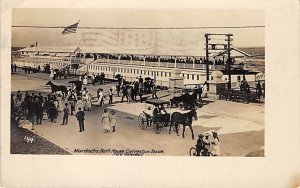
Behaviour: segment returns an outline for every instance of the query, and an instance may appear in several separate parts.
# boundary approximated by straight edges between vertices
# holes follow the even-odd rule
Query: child
[[[117,119],[116,114],[114,111],[111,111],[111,125],[113,130],[111,131],[114,132],[116,131],[115,126],[116,128],[116,120],[117,122],[116,117]]]

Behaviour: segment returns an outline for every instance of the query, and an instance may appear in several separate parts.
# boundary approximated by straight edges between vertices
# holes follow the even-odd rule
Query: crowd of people
[[[102,54],[98,55],[98,58],[103,59],[111,59],[118,60],[120,57],[120,60],[128,60],[139,61],[154,62],[158,62],[175,63],[175,57],[176,59],[176,63],[181,63],[194,64],[192,63],[199,64],[204,64],[205,62],[205,58],[199,57],[185,57],[185,58],[173,56],[168,57],[154,56],[147,56],[139,55],[141,56],[135,55],[120,55],[120,56],[112,54]],[[211,60],[208,62],[209,64],[224,65],[225,64],[223,60],[219,59],[216,59],[212,61]]]
[[[42,125],[43,120],[47,119],[51,123],[50,125],[58,123],[58,118],[61,114],[62,118],[61,125],[68,125],[69,115],[73,116],[73,115],[77,118],[79,125],[79,132],[84,132],[84,120],[85,115],[84,111],[90,111],[92,106],[91,101],[91,94],[85,87],[81,92],[80,96],[77,96],[77,92],[75,90],[69,89],[67,97],[63,98],[61,94],[57,93],[52,93],[45,95],[40,94],[42,93],[31,93],[31,94],[27,91],[24,93],[19,91],[15,94],[11,96],[11,121],[21,127],[25,128],[27,125],[32,131],[36,125]],[[112,130],[112,132],[116,132],[116,121],[117,117],[115,112],[113,110],[108,116],[106,108],[104,109],[104,113],[101,120],[105,122],[103,127],[106,133]]]

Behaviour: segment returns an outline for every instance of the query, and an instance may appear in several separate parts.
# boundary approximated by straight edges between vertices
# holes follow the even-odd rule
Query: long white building
[[[74,47],[49,47],[35,46],[19,50],[19,58],[14,58],[13,63],[20,67],[26,66],[35,68],[39,66],[43,68],[46,64],[50,65],[51,69],[60,69],[64,68],[71,69],[70,64],[77,64],[79,68],[76,71],[77,74],[90,74],[104,73],[107,78],[113,79],[116,75],[120,74],[128,81],[133,81],[140,76],[153,78],[158,85],[169,87],[169,80],[172,76],[172,70],[175,68],[181,70],[181,75],[184,79],[184,84],[200,84],[206,82],[206,64],[204,64],[204,57],[178,55],[168,55],[130,54],[118,53],[114,51],[111,52],[100,48]],[[236,82],[244,77],[250,82],[255,81],[256,72],[241,70],[231,70],[231,82]],[[224,74],[222,80],[228,80],[228,75],[224,65],[220,64],[216,64],[214,59],[209,66],[210,73],[214,70],[221,70]],[[235,57],[245,57],[250,55],[234,48],[230,49],[239,54]],[[213,58],[218,58],[224,61],[225,53],[221,53]]]

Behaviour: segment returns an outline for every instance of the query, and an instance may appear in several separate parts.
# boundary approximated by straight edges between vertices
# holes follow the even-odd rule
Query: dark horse
[[[178,135],[178,127],[181,123],[183,126],[183,131],[182,136],[184,139],[185,128],[187,125],[190,129],[192,134],[192,139],[194,139],[194,133],[192,127],[193,116],[197,121],[197,114],[196,109],[193,109],[186,113],[184,113],[176,112],[172,113],[171,117],[171,121],[169,129],[169,135],[171,132],[171,126],[175,126],[175,129],[178,137],[179,133]]]
[[[67,87],[62,85],[58,86],[59,85],[56,85],[50,81],[46,83],[46,85],[50,85],[51,87],[52,92],[62,91],[61,92],[63,93],[63,97],[65,97],[66,96],[68,91],[67,92]]]

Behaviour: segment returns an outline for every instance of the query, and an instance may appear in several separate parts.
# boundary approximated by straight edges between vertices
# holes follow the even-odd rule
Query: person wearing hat
[[[141,75],[139,78],[139,83],[142,84],[143,84],[143,79]]]
[[[216,156],[220,155],[220,145],[218,135],[216,131],[212,130],[210,131],[208,131],[203,134],[203,141],[205,144],[208,151],[208,152],[212,154],[212,156]]]
[[[65,106],[63,110],[63,121],[61,125],[67,125],[68,123],[68,118],[69,112],[68,103],[65,103]]]
[[[205,156],[209,155],[206,153],[208,152],[205,146],[205,143],[203,141],[203,136],[204,138],[203,134],[199,134],[198,137],[196,146],[197,156],[203,155],[201,156]]]
[[[79,130],[80,128],[79,132],[85,131],[84,128],[84,126],[85,114],[82,110],[80,106],[78,109],[79,110],[75,115],[79,123]]]

